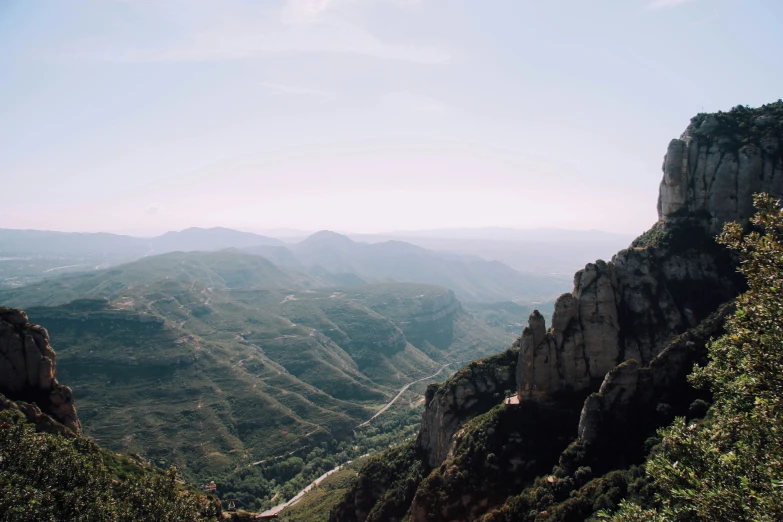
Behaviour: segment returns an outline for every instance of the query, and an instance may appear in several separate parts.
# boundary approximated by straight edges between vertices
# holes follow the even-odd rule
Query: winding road
[[[261,516],[277,514],[285,508],[296,504],[305,494],[318,485],[329,476],[352,463],[353,461],[351,460],[325,473],[316,479],[287,502],[276,506],[262,513]],[[366,454],[356,458],[356,460],[370,455]]]
[[[367,425],[390,408],[399,398],[399,397],[413,385],[437,376],[447,367],[460,361],[453,361],[453,362],[442,365],[440,369],[435,373],[417,380],[409,383],[404,386],[395,397],[380,410],[368,420],[358,425],[357,428]]]
[[[353,462],[349,461],[325,473],[316,479],[287,502],[278,505],[262,513],[261,516],[277,514],[284,509],[297,503],[308,492],[314,487],[321,483],[327,477]],[[402,387],[396,396],[374,415],[366,421],[358,425],[357,428],[367,425],[390,408],[402,395],[406,391],[413,385],[437,376],[446,368],[451,365],[463,361],[455,361],[445,364],[440,367],[438,371],[433,374],[411,382]],[[266,461],[259,461],[251,465],[258,465]],[[358,458],[369,456],[369,454],[365,454]]]

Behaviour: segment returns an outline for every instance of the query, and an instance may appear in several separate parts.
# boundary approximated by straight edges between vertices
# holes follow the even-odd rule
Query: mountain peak
[[[319,246],[342,246],[352,245],[357,244],[347,236],[342,234],[327,230],[322,230],[311,235],[301,242],[298,245]]]
[[[282,246],[282,241],[252,233],[240,231],[223,227],[204,228],[196,227],[191,227],[180,231],[171,231],[150,240],[159,252],[178,250],[218,250],[231,247],[238,248],[262,245],[269,245]]]

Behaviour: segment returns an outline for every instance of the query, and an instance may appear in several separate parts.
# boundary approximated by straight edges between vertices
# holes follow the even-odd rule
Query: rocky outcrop
[[[0,393],[0,411],[9,411],[16,416],[25,420],[34,426],[37,431],[56,434],[71,438],[77,437],[77,433],[71,429],[56,421],[49,415],[43,413],[37,404],[25,402],[20,400],[15,402],[8,399]]]
[[[575,275],[574,293],[561,295],[556,302],[550,330],[546,331],[541,315],[534,312],[524,333],[517,373],[520,399],[548,400],[563,392],[596,389],[607,373],[624,360],[634,359],[641,365],[648,365],[673,338],[690,328],[697,326],[717,305],[735,296],[741,285],[734,273],[734,266],[728,254],[715,248],[710,253],[694,247],[675,252],[669,243],[658,247],[632,248],[620,252],[609,262],[599,261],[589,264]],[[671,234],[680,235],[687,231],[675,230]]]
[[[421,427],[417,441],[417,447],[426,454],[428,467],[433,468],[441,464],[447,457],[453,436],[468,420],[502,402],[506,392],[513,391],[516,387],[514,371],[518,355],[518,346],[503,353],[472,362],[441,385],[433,384],[428,387],[425,396],[425,408]]]
[[[408,341],[415,346],[420,347],[430,344],[437,349],[444,350],[449,348],[454,340],[454,323],[459,314],[463,311],[461,302],[457,299],[452,291],[448,290],[442,294],[421,298],[420,308],[417,313],[399,319],[396,323],[403,331]],[[415,310],[418,304],[411,304],[409,308]]]
[[[728,113],[696,116],[681,137],[670,142],[663,164],[664,175],[660,187],[658,211],[660,221],[673,222],[697,218],[712,235],[719,233],[724,223],[731,221],[746,222],[753,215],[752,195],[758,191],[783,196],[783,163],[781,159],[783,139],[778,103],[754,110],[739,107]]]
[[[658,207],[659,223],[629,248],[616,254],[610,262],[599,261],[576,273],[573,292],[557,299],[550,331],[546,331],[539,315],[534,314],[525,330],[517,373],[520,399],[551,400],[561,392],[595,390],[610,370],[620,363],[633,359],[642,367],[646,366],[677,336],[700,323],[722,303],[734,297],[743,288],[735,273],[736,262],[713,241],[725,222],[733,221],[748,224],[753,211],[752,195],[763,191],[778,197],[783,196],[783,104],[777,103],[757,109],[737,108],[728,113],[696,116],[680,139],[670,142],[664,162]]]
[[[48,415],[58,422],[77,433],[82,429],[76,412],[71,391],[67,386],[60,385],[56,378],[55,353],[50,346],[48,333],[43,327],[30,323],[25,313],[19,310],[0,307],[0,392],[13,401],[19,401],[30,404],[19,406],[29,416],[37,418],[41,415]]]
[[[634,359],[627,360],[607,373],[598,392],[591,394],[585,402],[580,416],[578,435],[581,444],[589,448],[597,444],[617,450],[625,446],[639,446],[639,438],[645,436],[658,425],[667,424],[674,415],[687,415],[691,402],[709,394],[705,391],[694,390],[686,381],[695,364],[705,360],[706,346],[710,339],[721,335],[726,317],[734,309],[730,303],[722,306],[699,325],[676,338],[646,366],[642,366]]]
[[[470,394],[458,397],[456,384],[428,389],[424,416],[417,444],[429,469],[427,477],[418,486],[409,511],[413,520],[473,520],[521,492],[518,480],[529,480],[558,461],[550,456],[559,453],[558,473],[568,475],[561,480],[575,480],[580,469],[601,474],[642,462],[648,450],[644,441],[677,415],[697,416],[707,410],[708,392],[694,389],[686,380],[695,363],[702,363],[709,338],[719,336],[732,299],[742,291],[745,283],[736,273],[737,259],[713,240],[726,221],[737,221],[746,225],[753,212],[752,195],[759,191],[783,197],[783,101],[757,109],[735,108],[731,112],[697,116],[679,140],[673,140],[666,153],[658,206],[659,220],[652,228],[607,262],[599,260],[576,273],[573,291],[558,297],[549,330],[542,315],[534,311],[516,344],[520,351],[514,371],[520,405],[491,409],[486,404],[470,409]],[[472,391],[479,376],[466,373],[463,389]],[[508,513],[517,513],[521,505],[511,502]],[[525,474],[518,462],[529,464],[531,475]]]

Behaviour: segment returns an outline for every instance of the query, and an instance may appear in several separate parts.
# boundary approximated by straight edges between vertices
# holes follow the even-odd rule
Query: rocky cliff
[[[400,321],[399,325],[403,330],[407,339],[416,346],[423,346],[426,342],[438,349],[445,349],[450,346],[454,339],[454,321],[456,316],[462,312],[462,304],[449,289],[441,294],[423,300],[419,313]]]
[[[609,261],[592,262],[575,275],[573,291],[557,299],[550,329],[539,312],[534,312],[516,345],[520,349],[514,379],[520,405],[501,406],[500,397],[471,404],[472,394],[458,391],[487,388],[487,371],[464,372],[465,382],[429,388],[417,448],[425,476],[401,496],[398,489],[375,493],[374,510],[383,510],[388,495],[411,500],[404,521],[466,520],[506,521],[527,519],[521,513],[538,513],[536,520],[584,520],[631,492],[630,482],[640,476],[628,467],[642,462],[647,450],[646,440],[676,415],[699,416],[707,410],[709,394],[692,388],[685,378],[695,365],[703,362],[708,340],[720,334],[732,300],[745,286],[736,273],[736,259],[713,240],[726,221],[738,221],[749,226],[753,192],[764,192],[783,197],[783,101],[755,109],[737,107],[730,112],[696,116],[680,138],[671,142],[665,156],[658,208],[659,222]],[[602,490],[613,495],[594,501]],[[554,474],[534,480],[547,469]]]
[[[659,221],[653,229],[635,241],[631,247],[616,254],[610,262],[598,261],[575,274],[573,293],[562,295],[556,302],[551,328],[547,331],[540,315],[534,314],[524,332],[517,374],[520,399],[548,400],[565,391],[595,390],[607,373],[618,364],[632,359],[645,367],[677,336],[698,325],[722,303],[736,295],[743,286],[735,274],[735,261],[714,243],[713,238],[727,221],[748,224],[753,211],[753,193],[766,192],[776,197],[783,196],[783,104],[777,103],[755,110],[739,107],[730,112],[696,116],[681,137],[670,142],[664,161],[658,207]]]
[[[0,391],[6,398],[0,408],[7,409],[16,406],[36,425],[51,424],[49,417],[77,433],[82,429],[75,408],[70,388],[59,384],[56,378],[55,353],[50,346],[48,333],[43,327],[30,323],[25,313],[16,309],[0,307]],[[12,406],[11,401],[18,403]]]
[[[578,443],[593,450],[592,454],[602,456],[602,462],[589,462],[594,467],[627,464],[640,456],[633,454],[633,447],[640,447],[641,438],[646,436],[658,426],[668,424],[675,415],[685,416],[704,412],[693,411],[700,403],[695,401],[710,399],[706,391],[693,389],[687,382],[687,376],[695,364],[702,364],[708,341],[722,334],[724,321],[733,308],[730,304],[725,304],[708,317],[698,326],[677,337],[647,365],[643,366],[635,358],[625,361],[607,373],[598,391],[590,395],[584,403],[581,413],[578,428]],[[608,459],[605,455],[614,454]]]
[[[779,102],[755,110],[740,106],[727,113],[701,114],[694,118],[681,137],[670,142],[663,164],[664,175],[660,187],[658,207],[659,220],[674,223],[695,219],[712,235],[719,233],[726,221],[746,222],[753,213],[752,194],[762,192],[778,195],[783,194],[783,165],[781,161],[781,145],[783,141]]]
[[[609,262],[599,261],[589,264],[575,275],[574,292],[558,297],[552,319],[552,326],[548,331],[540,314],[534,313],[523,333],[517,375],[520,400],[549,400],[568,392],[585,392],[597,389],[607,372],[623,361],[633,359],[645,366],[658,355],[674,337],[697,325],[721,303],[736,295],[742,284],[735,276],[734,264],[727,253],[708,245],[712,240],[701,230],[691,227],[684,229],[668,227],[667,233],[682,244],[676,246],[672,240],[659,244],[634,247],[621,251]]]

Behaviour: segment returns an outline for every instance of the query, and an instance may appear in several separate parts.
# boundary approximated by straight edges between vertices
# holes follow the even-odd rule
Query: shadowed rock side
[[[646,366],[642,367],[635,359],[628,360],[614,368],[606,375],[599,391],[590,395],[583,405],[578,428],[578,443],[588,449],[592,455],[601,455],[601,460],[593,459],[589,463],[594,469],[607,468],[628,464],[640,458],[634,451],[640,449],[644,438],[658,426],[670,423],[674,416],[691,415],[688,409],[697,399],[711,399],[707,391],[694,389],[687,383],[687,377],[694,365],[704,363],[709,340],[722,335],[725,319],[734,307],[730,304],[724,304],[698,326],[679,336]]]
[[[77,433],[82,430],[73,401],[71,389],[58,383],[56,378],[55,353],[50,346],[48,333],[43,327],[30,323],[25,313],[16,309],[0,307],[0,393],[4,394],[9,400],[0,399],[0,408],[7,409],[16,406],[36,425],[42,425],[50,423],[43,416],[48,416]],[[14,405],[10,402],[15,400],[20,404]]]
[[[573,294],[563,294],[556,302],[551,329],[546,330],[543,317],[535,311],[523,333],[517,375],[520,399],[549,400],[564,392],[580,392],[597,389],[607,372],[623,361],[634,359],[641,365],[648,365],[674,337],[699,324],[716,306],[737,294],[742,284],[735,274],[734,264],[728,253],[713,247],[706,251],[699,247],[713,241],[699,229],[669,229],[670,235],[684,243],[692,242],[694,247],[679,248],[668,242],[661,246],[633,247],[618,253],[611,262],[597,261],[576,274]],[[692,241],[683,236],[697,236]]]
[[[512,348],[502,353],[472,362],[443,383],[430,385],[426,392],[426,406],[421,428],[416,442],[401,445],[373,459],[363,468],[357,481],[349,490],[340,504],[332,512],[329,519],[333,522],[389,522],[403,520],[422,479],[448,458],[454,436],[467,422],[502,402],[505,394],[516,389],[514,370],[518,356],[518,342]]]

